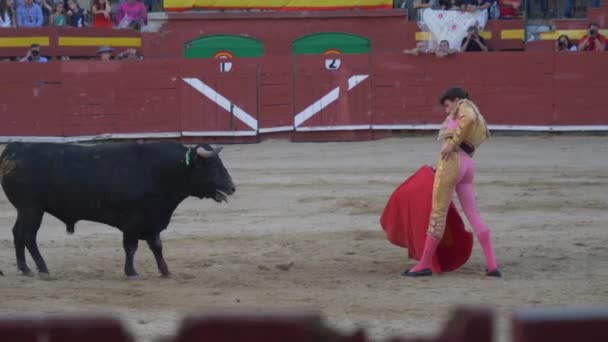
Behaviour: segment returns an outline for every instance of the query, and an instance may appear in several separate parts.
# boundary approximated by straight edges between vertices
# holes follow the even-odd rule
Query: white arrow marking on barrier
[[[222,108],[228,112],[231,112],[231,102],[223,96],[200,80],[196,78],[183,78],[183,80],[199,92],[208,98]],[[251,128],[257,131],[258,127],[258,122],[256,119],[239,107],[235,105],[233,105],[232,113],[241,121]]]
[[[326,107],[337,100],[340,95],[340,87],[336,87],[328,93],[296,115],[294,119],[294,123],[295,127],[297,127],[310,118],[317,114]],[[370,76],[368,75],[353,75],[348,80],[348,92]]]
[[[362,82],[370,76],[368,75],[355,75],[351,77],[350,77],[348,81],[348,89],[349,91],[357,85]]]

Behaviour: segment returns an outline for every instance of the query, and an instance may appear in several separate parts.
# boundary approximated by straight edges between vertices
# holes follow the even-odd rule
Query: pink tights
[[[491,233],[487,226],[481,218],[478,210],[473,186],[474,170],[474,166],[471,157],[462,151],[459,151],[460,163],[460,168],[458,177],[455,188],[455,192],[457,193],[464,212],[484,252],[486,259],[488,271],[492,271],[497,269],[491,241]],[[417,265],[410,270],[410,272],[416,272],[425,269],[430,268],[433,256],[440,241],[430,236],[427,236],[425,247],[422,258]]]

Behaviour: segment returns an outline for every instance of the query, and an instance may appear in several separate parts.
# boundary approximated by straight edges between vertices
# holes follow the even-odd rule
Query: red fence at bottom
[[[603,96],[608,92],[608,54],[596,53],[560,54],[541,52],[493,52],[461,54],[441,59],[431,56],[414,56],[399,54],[291,56],[238,59],[176,59],[136,61],[78,61],[39,63],[2,63],[0,83],[0,141],[31,140],[74,141],[113,138],[205,138],[236,142],[259,141],[260,135],[281,132],[298,141],[327,140],[356,140],[373,138],[378,133],[394,130],[435,130],[445,114],[437,101],[439,94],[449,86],[458,85],[465,87],[486,117],[492,130],[570,131],[608,130],[608,118],[605,113]]]
[[[225,342],[316,342],[320,341],[335,342],[358,342],[373,341],[367,335],[365,331],[360,329],[349,333],[339,332],[326,325],[318,313],[297,311],[291,312],[276,312],[256,310],[255,313],[242,311],[220,312],[188,316],[182,321],[173,336],[163,339],[167,342],[189,342],[202,341]],[[562,307],[520,310],[512,314],[510,338],[505,341],[520,342],[550,341],[555,342],[575,341],[598,342],[608,340],[608,307]],[[57,342],[103,341],[126,342],[134,341],[133,336],[124,327],[120,320],[110,317],[53,317],[38,317],[0,318],[0,341],[34,342],[38,341]],[[434,336],[411,338],[406,336],[389,338],[382,341],[391,342],[491,342],[495,340],[495,311],[481,307],[457,307],[439,333]]]

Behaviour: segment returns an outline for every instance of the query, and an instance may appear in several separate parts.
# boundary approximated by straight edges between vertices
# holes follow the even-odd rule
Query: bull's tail
[[[70,224],[66,224],[66,229],[67,233],[71,235],[72,234],[74,234],[75,230],[75,224],[73,223],[68,223]]]

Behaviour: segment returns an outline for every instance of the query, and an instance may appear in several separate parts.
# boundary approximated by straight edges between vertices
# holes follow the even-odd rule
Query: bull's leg
[[[134,237],[130,234],[125,233],[123,236],[123,245],[125,252],[126,256],[124,272],[125,271],[126,276],[132,279],[139,277],[134,267],[134,256],[136,251],[138,247],[138,238]]]
[[[18,270],[24,275],[28,276],[32,276],[30,268],[27,265],[25,255],[25,241],[23,231],[20,227],[20,221],[19,215],[14,225],[13,230],[14,244],[16,253],[17,265]]]
[[[154,255],[159,270],[162,278],[168,278],[172,276],[165,261],[162,252],[162,242],[160,238],[160,235],[156,235],[154,238],[146,240],[150,249]]]
[[[19,229],[22,231],[25,245],[36,265],[41,277],[48,278],[49,272],[46,264],[41,254],[37,245],[37,233],[40,227],[40,226],[44,212],[39,210],[32,210],[24,213],[23,217],[20,215]]]

